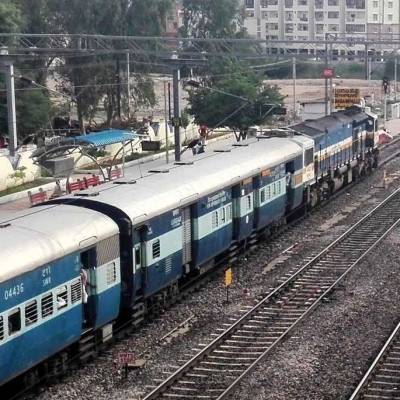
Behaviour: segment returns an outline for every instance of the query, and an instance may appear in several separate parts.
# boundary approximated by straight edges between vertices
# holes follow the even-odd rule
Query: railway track
[[[400,189],[398,189],[352,227],[260,301],[239,317],[231,324],[227,324],[221,334],[215,334],[208,344],[201,344],[198,353],[145,396],[144,400],[164,398],[173,399],[225,399],[245,377],[327,296],[345,277],[400,221]]]
[[[366,373],[349,400],[400,400],[400,323],[399,323]]]

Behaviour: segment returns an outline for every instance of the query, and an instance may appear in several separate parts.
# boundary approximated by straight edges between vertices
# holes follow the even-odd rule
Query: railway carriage
[[[0,225],[1,260],[0,281],[0,383],[4,383],[79,340],[84,330],[95,329],[118,316],[120,287],[118,227],[111,219],[97,212],[67,205],[55,207],[40,207],[29,213],[20,214]],[[81,275],[82,269],[86,269],[90,287],[88,287],[90,301],[83,303]],[[55,367],[55,372],[67,367],[60,362],[61,358]]]

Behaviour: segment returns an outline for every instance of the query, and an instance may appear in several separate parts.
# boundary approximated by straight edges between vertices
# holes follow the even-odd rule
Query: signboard
[[[335,88],[334,91],[334,103],[335,109],[344,109],[360,103],[360,89],[354,88]]]
[[[117,356],[117,363],[122,366],[134,363],[135,361],[135,357],[134,353],[126,352],[119,352]]]
[[[322,76],[327,79],[335,77],[334,76],[334,70],[331,68],[325,68],[323,71]]]
[[[232,270],[233,269],[229,268],[225,271],[225,277],[224,282],[226,287],[229,287],[232,283],[233,278],[232,274]]]

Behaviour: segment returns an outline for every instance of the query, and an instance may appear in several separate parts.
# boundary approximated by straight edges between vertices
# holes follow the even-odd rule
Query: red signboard
[[[333,78],[334,76],[334,70],[331,68],[325,68],[323,71],[322,76],[325,78]]]
[[[117,363],[120,365],[124,365],[131,364],[135,362],[135,357],[134,353],[126,352],[122,352],[118,353]]]

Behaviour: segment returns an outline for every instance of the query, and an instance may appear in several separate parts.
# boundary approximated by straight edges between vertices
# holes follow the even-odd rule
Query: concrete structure
[[[383,34],[385,39],[397,38],[400,33],[400,6],[398,0],[242,0],[244,5],[246,18],[244,24],[250,34],[258,39],[277,40],[306,40],[317,41],[332,37],[345,38],[365,38],[367,34],[377,37]],[[314,53],[311,48],[305,48],[304,44],[287,43],[283,48],[297,49],[301,52]],[[365,50],[363,45],[354,46],[354,50],[346,50],[357,52]]]
[[[369,35],[384,35],[385,38],[390,37],[397,37],[400,33],[400,4],[398,0],[367,0],[367,24],[368,28],[367,30]]]

